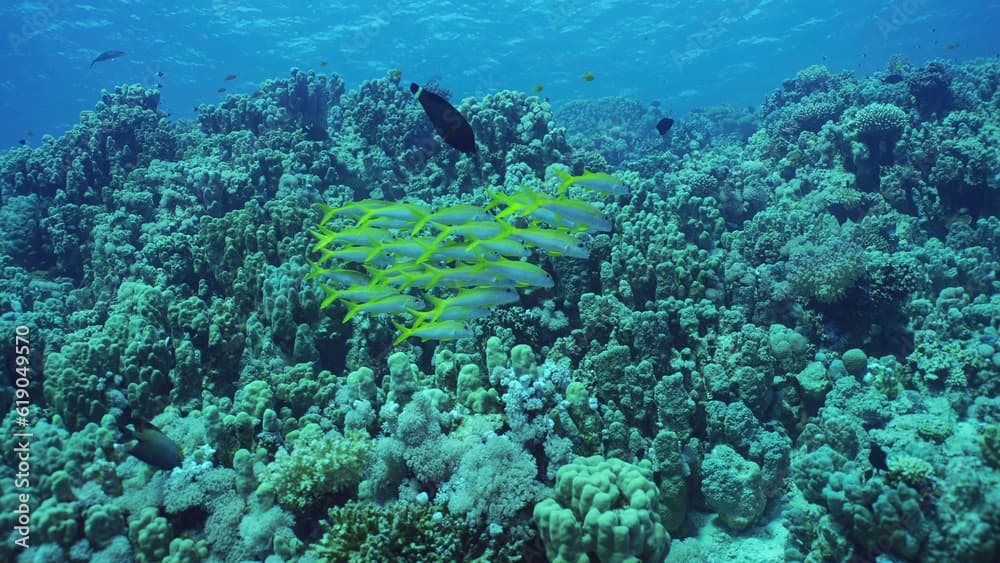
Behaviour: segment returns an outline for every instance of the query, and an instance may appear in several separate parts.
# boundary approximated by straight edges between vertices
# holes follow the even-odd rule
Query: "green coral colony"
[[[63,136],[0,155],[1,332],[31,335],[32,354],[3,347],[0,362],[35,375],[27,389],[36,408],[22,412],[12,388],[0,387],[5,449],[0,479],[0,561],[222,561],[658,563],[668,561],[997,561],[1000,549],[1000,302],[995,273],[1000,269],[1000,61],[911,64],[894,59],[884,72],[865,79],[809,66],[751,110],[720,106],[671,119],[657,106],[618,96],[553,105],[536,95],[508,90],[451,105],[440,86],[402,87],[400,70],[348,90],[343,79],[301,71],[199,109],[196,124],[174,125],[159,108],[158,91],[119,86]],[[30,433],[30,472],[21,467],[19,433]],[[464,116],[458,128],[433,121],[454,112]],[[124,53],[104,58],[93,72],[129,59]],[[608,82],[572,80],[576,87],[597,88]],[[567,86],[548,79],[547,96]]]

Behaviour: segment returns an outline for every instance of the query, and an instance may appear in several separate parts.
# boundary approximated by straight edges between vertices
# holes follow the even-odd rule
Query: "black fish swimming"
[[[446,100],[442,97],[421,87],[415,83],[411,83],[410,90],[415,96],[430,119],[436,132],[443,138],[446,143],[464,153],[474,155],[477,151],[473,130],[467,120]]]
[[[866,479],[870,479],[877,473],[881,471],[888,471],[887,458],[887,454],[881,446],[873,442],[870,447],[870,450],[868,458],[871,465],[872,469],[866,472],[865,475]]]
[[[671,128],[674,123],[674,120],[670,118],[662,118],[656,125],[657,130],[661,136],[666,134]]]
[[[125,429],[128,436],[136,440],[135,445],[127,452],[140,460],[159,469],[172,469],[183,465],[183,455],[180,446],[149,421],[139,417],[133,417],[131,412],[127,410],[123,416],[124,422],[133,424],[134,430]]]
[[[91,62],[90,67],[92,67],[95,63],[110,60],[121,57],[126,54],[124,51],[113,50],[109,50],[101,53]]]
[[[882,79],[882,82],[889,84],[896,84],[903,81],[903,76],[897,73],[895,73],[887,76]]]

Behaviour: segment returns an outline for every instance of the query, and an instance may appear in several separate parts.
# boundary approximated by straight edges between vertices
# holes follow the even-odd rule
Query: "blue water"
[[[865,75],[884,68],[889,56],[901,53],[917,66],[934,57],[956,61],[997,56],[1000,3],[979,0],[867,2],[861,0],[697,2],[637,2],[609,0],[597,3],[560,0],[552,2],[404,2],[400,0],[345,3],[298,1],[285,8],[265,1],[200,0],[182,8],[167,2],[135,1],[79,3],[51,0],[39,2],[4,2],[0,9],[0,147],[15,146],[20,138],[37,145],[42,134],[60,135],[99,99],[101,90],[122,83],[162,84],[162,107],[177,118],[192,117],[194,105],[218,102],[227,92],[250,93],[267,78],[287,76],[289,67],[339,73],[351,88],[392,68],[402,69],[405,77],[419,82],[436,77],[459,98],[510,89],[530,90],[538,83],[556,107],[567,100],[619,95],[660,102],[673,116],[683,116],[689,109],[720,104],[754,105],[784,80],[812,63]],[[125,57],[88,67],[93,58],[106,49],[127,51]],[[580,79],[584,71],[595,74],[591,83]]]

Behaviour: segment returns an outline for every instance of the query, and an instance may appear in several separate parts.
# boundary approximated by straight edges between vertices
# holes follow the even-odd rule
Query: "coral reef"
[[[806,67],[753,109],[722,107],[693,111],[662,138],[651,131],[661,110],[621,97],[559,107],[519,91],[454,101],[477,133],[479,162],[442,144],[394,71],[350,89],[340,77],[296,70],[250,93],[200,107],[197,122],[173,122],[159,107],[158,92],[128,85],[107,93],[67,134],[0,154],[0,332],[29,342],[0,348],[0,364],[13,367],[13,384],[0,386],[4,462],[0,470],[0,559],[12,561],[483,560],[648,561],[715,553],[721,544],[754,540],[772,561],[992,561],[1000,555],[1000,293],[1000,152],[1000,61],[959,64],[935,60],[919,68],[897,60],[895,82]],[[630,191],[612,197],[576,186],[571,198],[599,211],[609,230],[578,230],[573,248],[531,254],[530,263],[552,278],[542,285],[518,284],[518,303],[490,305],[453,340],[398,341],[391,317],[360,311],[345,325],[343,307],[322,307],[328,293],[310,279],[317,202],[336,208],[374,200],[429,210],[484,209],[497,194],[538,194],[561,181],[553,167],[613,173]],[[180,467],[153,466],[128,453],[153,430],[156,440],[184,450]],[[19,475],[19,434],[30,433],[30,476]],[[30,546],[16,544],[24,509],[30,511]],[[388,275],[370,262],[355,275]]]

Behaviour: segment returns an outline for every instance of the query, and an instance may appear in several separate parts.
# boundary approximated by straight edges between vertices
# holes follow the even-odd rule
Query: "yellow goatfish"
[[[411,308],[416,309],[424,307],[423,301],[417,297],[409,295],[392,293],[384,297],[378,298],[368,302],[360,303],[343,300],[348,307],[348,311],[343,320],[344,324],[359,312],[366,312],[371,314],[394,313],[402,313]]]
[[[408,328],[394,321],[392,322],[400,332],[400,335],[394,340],[393,345],[397,345],[409,338],[413,336],[419,337],[422,341],[433,340],[451,340],[462,338],[471,337],[473,334],[472,330],[464,323],[456,321],[442,321],[426,323],[420,323]]]
[[[629,190],[620,179],[610,174],[599,172],[592,172],[585,169],[583,174],[579,176],[573,176],[558,168],[551,169],[563,180],[556,193],[561,195],[573,185],[577,185],[603,194],[616,196],[630,194]]]

